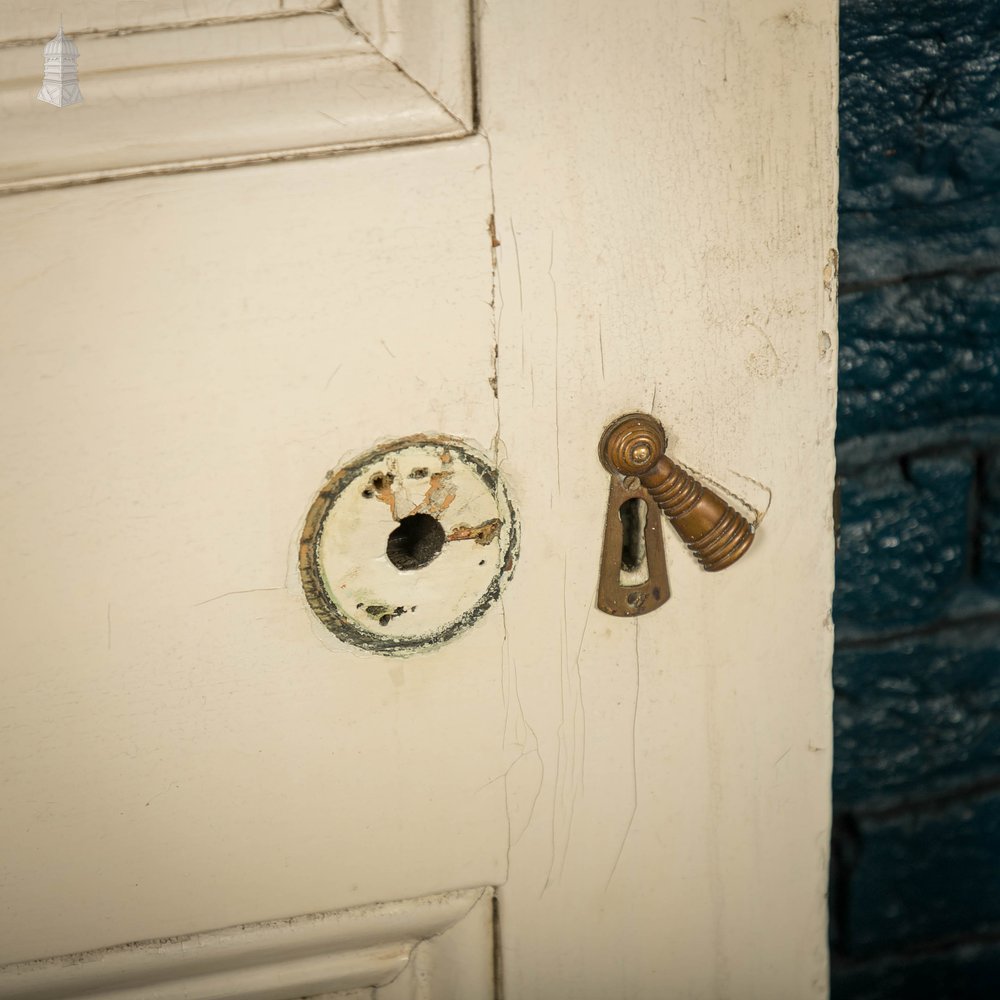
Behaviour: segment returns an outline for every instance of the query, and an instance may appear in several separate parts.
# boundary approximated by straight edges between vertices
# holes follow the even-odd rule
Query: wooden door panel
[[[277,161],[464,136],[473,131],[470,13],[466,0],[409,0],[399,9],[381,0],[354,0],[346,5],[330,0],[231,0],[225,4],[168,0],[126,4],[103,0],[73,4],[65,13],[51,0],[6,5],[0,27],[0,123],[6,141],[0,146],[0,193],[85,184],[107,179]],[[65,32],[77,43],[83,100],[70,113],[35,101],[43,65],[42,49],[65,19]]]
[[[543,779],[512,773],[512,813],[532,820],[512,851],[510,877],[499,890],[505,990],[522,1000],[663,996],[784,1000],[824,995],[831,724],[833,427],[836,372],[836,4],[829,0],[697,0],[618,4],[511,1],[483,4],[480,32],[482,124],[491,142],[498,239],[500,435],[517,464],[522,517],[540,542],[525,549],[506,606],[510,640],[506,652],[543,765]],[[606,422],[635,410],[651,411],[665,424],[673,456],[714,483],[757,522],[759,534],[746,558],[718,575],[702,572],[670,528],[665,526],[671,597],[663,608],[635,620],[613,619],[593,610],[608,480],[595,451]]]
[[[0,996],[8,1000],[219,1000],[457,1000],[494,1000],[493,889],[479,888],[256,924],[245,924],[208,932],[132,943],[126,946],[0,966]]]
[[[486,144],[474,139],[427,149],[135,181],[2,198],[3,229],[19,236],[3,250],[5,355],[2,376],[6,625],[3,635],[6,788],[3,821],[6,961],[499,881],[505,869],[507,827],[502,783],[504,710],[498,674],[503,623],[497,610],[453,645],[404,661],[371,656],[337,641],[315,620],[302,595],[295,559],[303,518],[329,469],[384,438],[424,432],[451,432],[488,448],[494,435],[492,284]]]
[[[325,993],[379,989],[383,999],[489,995],[479,958],[495,944],[507,1000],[678,996],[800,999],[825,995],[825,884],[829,821],[833,427],[836,360],[836,6],[834,0],[646,3],[504,0],[468,7],[463,0],[349,0],[338,15],[344,56],[376,74],[345,106],[357,143],[332,127],[333,101],[353,92],[350,72],[293,107],[279,98],[250,123],[271,140],[181,155],[161,128],[162,149],[121,169],[83,155],[116,156],[144,110],[109,73],[94,92],[113,141],[97,141],[73,109],[48,109],[46,148],[72,162],[58,135],[78,138],[81,169],[18,175],[24,150],[0,153],[0,197],[1,426],[4,629],[1,635],[4,919],[0,975],[22,975],[22,961],[63,954],[52,967],[95,968],[124,941],[148,959],[161,938],[284,918],[400,899],[434,907],[451,890],[475,893],[477,980],[427,978],[449,962],[411,933],[399,979],[325,980]],[[376,657],[335,640],[310,611],[299,580],[296,551],[308,509],[330,470],[378,443],[416,433],[457,435],[497,465],[521,515],[522,553],[514,583],[476,626],[452,643],[408,659]],[[638,621],[608,618],[593,607],[608,479],[595,454],[601,429],[620,412],[642,409],[664,421],[672,452],[753,519],[759,534],[748,557],[719,576],[702,573],[666,528],[671,599]],[[24,126],[25,40],[0,40],[16,71],[0,79],[0,112]],[[272,38],[257,21],[331,17],[239,2],[253,13],[254,73],[268,78]],[[214,128],[179,115],[209,146],[232,134],[219,113]],[[423,146],[342,156],[348,147],[417,142]],[[316,983],[292,976],[268,1000]],[[232,83],[225,44],[209,60]],[[106,31],[107,68],[125,57]]]

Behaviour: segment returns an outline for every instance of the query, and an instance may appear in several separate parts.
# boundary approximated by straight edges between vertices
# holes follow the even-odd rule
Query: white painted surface
[[[0,996],[6,1000],[262,1000],[295,1000],[323,996],[369,996],[377,1000],[417,1000],[432,996],[437,1000],[488,1000],[492,995],[492,888],[467,890],[258,924],[246,924],[211,932],[0,967]]]
[[[605,4],[512,0],[480,8],[482,123],[491,143],[498,241],[499,429],[525,529],[518,581],[506,598],[505,682],[520,693],[510,750],[522,752],[507,780],[513,836],[510,876],[499,892],[506,996],[524,1000],[680,997],[801,1000],[826,994],[826,907],[831,741],[830,713],[835,295],[825,268],[835,243],[836,5],[832,0]],[[674,457],[744,498],[763,515],[752,551],[737,565],[715,576],[703,573],[666,528],[672,598],[661,611],[634,621],[614,620],[592,610],[607,482],[593,450],[606,420],[645,407],[665,423]]]
[[[473,54],[470,40],[472,4],[467,0],[347,0],[341,5],[351,24],[365,35],[377,50],[417,81],[464,125],[471,129],[474,119]]]
[[[836,9],[832,0],[633,4],[505,1],[477,9],[483,137],[400,150],[13,195],[0,200],[0,272],[4,586],[0,731],[4,786],[0,961],[7,962],[474,886],[498,885],[505,1000],[679,996],[771,1000],[825,996],[825,869],[829,815],[835,276],[827,268],[835,237]],[[502,603],[455,643],[405,662],[339,645],[312,617],[298,583],[295,548],[306,510],[326,472],[381,440],[414,433],[453,433],[494,456],[522,513],[522,560]],[[759,535],[748,558],[716,577],[703,574],[666,529],[672,600],[639,622],[610,619],[593,609],[607,484],[594,449],[607,419],[643,407],[665,422],[673,455],[759,512]]]
[[[61,17],[67,34],[80,34],[148,30],[163,26],[178,26],[213,20],[278,17],[293,13],[336,7],[336,0],[76,0],[71,4],[56,0],[1,0],[0,45],[11,42],[26,44],[47,38],[57,28]]]
[[[4,476],[0,720],[5,801],[0,814],[0,960],[9,961],[500,882],[505,871],[507,836],[500,739],[505,714],[497,667],[504,626],[499,608],[439,653],[395,662],[338,643],[313,616],[301,592],[296,553],[305,515],[328,470],[388,437],[449,431],[485,450],[495,430],[487,146],[479,137],[464,143],[15,195],[0,199],[0,227],[19,238],[2,244],[0,452]]]
[[[87,101],[60,115],[30,99],[38,90],[42,66],[40,46],[0,43],[0,132],[0,193],[131,175],[308,156],[381,145],[465,135],[469,128],[424,88],[377,51],[339,11],[293,12],[281,17],[251,17],[116,34],[79,35],[81,84]],[[442,69],[444,85],[454,76],[470,94],[468,67],[450,64]],[[410,36],[407,51],[419,54],[431,38]]]

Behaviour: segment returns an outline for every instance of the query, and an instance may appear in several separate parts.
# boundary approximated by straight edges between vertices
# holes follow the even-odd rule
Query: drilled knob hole
[[[387,541],[386,554],[394,566],[401,570],[412,570],[421,568],[432,562],[440,553],[446,539],[445,531],[439,522],[433,517],[424,513],[416,513],[403,518],[398,525],[390,534]]]

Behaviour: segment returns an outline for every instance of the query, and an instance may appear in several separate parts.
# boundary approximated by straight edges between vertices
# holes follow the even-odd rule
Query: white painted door
[[[835,367],[835,5],[832,0],[646,3],[408,0],[125,4],[92,0],[62,12],[78,48],[82,104],[60,108],[36,101],[43,43],[59,27],[57,4],[3,3],[0,103],[3,541],[0,996],[289,1000],[312,995],[487,999],[825,996],[825,887],[829,813],[833,419]],[[665,424],[672,453],[757,522],[751,553],[723,574],[705,574],[665,527],[671,599],[653,614],[621,620],[594,609],[608,482],[596,452],[604,425],[627,410],[649,410]],[[418,513],[441,527],[440,551],[398,569],[388,535]]]

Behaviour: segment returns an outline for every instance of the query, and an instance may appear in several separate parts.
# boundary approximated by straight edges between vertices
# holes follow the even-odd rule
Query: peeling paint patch
[[[827,257],[827,261],[823,269],[823,283],[829,299],[832,301],[836,293],[836,285],[839,269],[839,257],[837,249],[829,249]]]
[[[475,526],[464,524],[457,525],[447,537],[448,542],[473,539],[478,545],[487,546],[496,538],[503,522],[498,518],[493,518]]]
[[[519,531],[515,509],[497,471],[485,456],[463,441],[444,437],[413,437],[388,442],[331,473],[311,505],[300,542],[299,567],[304,593],[315,616],[337,637],[365,650],[391,655],[430,649],[462,633],[485,614],[512,576],[518,553]]]
[[[498,377],[499,355],[498,347],[494,346],[492,361],[492,374],[488,379],[488,383],[495,399],[499,399],[498,390]]]
[[[409,610],[416,611],[416,607],[409,609],[403,606],[399,606],[392,608],[387,605],[374,604],[365,606],[363,602],[357,606],[359,609],[363,607],[366,614],[382,626],[387,626],[392,619],[404,614]]]
[[[439,515],[449,508],[455,499],[456,493],[451,487],[451,481],[454,474],[450,471],[442,471],[429,474],[430,483],[423,498],[410,514],[426,513],[435,516]],[[451,462],[450,453],[447,454],[447,461]],[[442,454],[442,462],[446,461],[446,457]]]
[[[362,491],[362,495],[367,498],[374,497],[389,507],[391,515],[395,521],[399,519],[396,513],[396,499],[392,487],[396,477],[395,463],[390,460],[386,471],[378,471],[370,477],[368,484]]]
[[[832,348],[833,344],[833,339],[830,333],[824,330],[820,331],[819,346],[820,359],[825,359]]]

